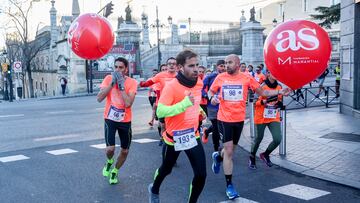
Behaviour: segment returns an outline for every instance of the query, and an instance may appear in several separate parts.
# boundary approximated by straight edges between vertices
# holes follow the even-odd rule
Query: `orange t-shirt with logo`
[[[218,114],[217,115],[217,119],[224,122],[239,122],[244,121],[245,117],[246,105],[248,90],[250,87],[253,91],[261,86],[256,80],[244,73],[239,73],[235,75],[231,75],[226,72],[218,75],[215,79],[210,89],[214,93],[219,92],[218,97],[220,101]]]
[[[274,105],[278,102],[276,101],[281,101],[282,99],[282,95],[277,95],[277,100],[266,104],[261,104],[261,100],[266,100],[268,98],[264,96],[260,96],[255,104],[255,108],[254,123],[257,124],[261,124],[273,122],[280,122],[280,114],[279,109],[276,109]],[[275,88],[276,89],[268,87],[265,83],[262,87],[263,90],[280,90],[283,88],[279,85]]]
[[[185,87],[179,83],[177,79],[174,79],[166,84],[162,92],[160,97],[159,102],[160,103],[167,106],[171,106],[182,101],[185,97],[188,92],[190,91],[194,97],[195,103],[193,106],[187,108],[186,111],[177,115],[169,117],[165,117],[166,133],[172,138],[174,131],[178,131],[185,130],[193,128],[194,132],[196,132],[198,127],[199,122],[198,117],[199,119],[200,106],[201,94],[201,90],[203,86],[203,83],[201,79],[197,79],[197,84],[192,88]],[[163,138],[168,142],[173,143],[173,140],[169,138],[166,134],[163,134]],[[194,135],[198,138],[199,136],[199,132]]]
[[[265,75],[261,73],[259,74],[255,73],[254,76],[255,80],[260,84],[262,84],[266,79]]]
[[[126,113],[125,114],[122,120],[116,122],[130,122],[132,118],[132,116],[131,107],[126,108],[125,103],[123,99],[120,91],[118,87],[118,85],[114,85],[107,96],[105,105],[104,114],[103,114],[105,119],[109,119],[109,112],[115,110],[122,113]],[[125,91],[127,94],[132,93],[137,93],[137,81],[134,79],[126,76],[125,79]],[[100,88],[102,88],[110,86],[112,81],[112,77],[111,75],[107,75],[103,81],[100,86]]]

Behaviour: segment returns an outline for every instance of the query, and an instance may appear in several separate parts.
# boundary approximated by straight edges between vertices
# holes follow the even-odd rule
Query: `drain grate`
[[[360,142],[360,136],[359,134],[347,133],[331,132],[333,133],[329,133],[323,136],[321,136],[321,138],[332,139],[340,140],[344,141],[359,142]]]

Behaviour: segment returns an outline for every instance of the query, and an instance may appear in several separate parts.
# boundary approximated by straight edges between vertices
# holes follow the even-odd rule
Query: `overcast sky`
[[[240,18],[242,9],[246,10],[245,13],[247,20],[249,17],[249,9],[253,6],[260,8],[269,3],[278,1],[280,0],[133,0],[129,2],[132,10],[132,17],[141,18],[141,13],[145,11],[149,17],[149,23],[154,23],[156,16],[155,8],[158,4],[159,12],[159,18],[162,23],[167,23],[168,16],[173,16],[173,22],[183,21],[191,17],[192,21],[201,20],[210,20],[221,21],[238,22]],[[33,8],[29,19],[31,22],[31,33],[32,37],[36,31],[37,24],[41,23],[39,27],[50,24],[49,9],[50,11],[51,5],[50,0],[42,0],[33,4]],[[102,8],[107,3],[111,0],[78,0],[81,12],[81,13],[96,12]],[[113,13],[110,18],[113,28],[115,28],[117,17],[121,16],[125,17],[125,11],[124,11],[128,1],[120,0],[112,0],[113,4],[115,5]],[[58,18],[64,15],[71,15],[72,0],[56,0],[55,3]],[[0,28],[0,50],[4,45],[4,29]],[[2,28],[8,20],[3,14],[0,14],[0,24]],[[0,0],[0,8],[3,9],[9,5],[8,0]]]

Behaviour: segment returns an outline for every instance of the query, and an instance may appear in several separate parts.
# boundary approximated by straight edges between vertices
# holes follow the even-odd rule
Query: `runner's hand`
[[[117,77],[117,82],[120,90],[124,90],[125,87],[124,82],[125,84],[125,79],[123,75],[120,73],[119,73]]]
[[[211,100],[211,104],[214,105],[216,105],[220,103],[220,102],[217,95],[214,95]]]
[[[283,88],[285,89],[281,89],[279,92],[279,94],[286,96],[287,96],[293,91],[289,88]]]
[[[117,81],[117,78],[120,73],[116,71],[115,71],[111,73],[112,77],[111,87],[112,86],[114,86]]]
[[[187,91],[189,92],[185,92],[185,95],[189,97],[189,98],[192,103],[193,106],[195,102],[195,101],[194,97],[191,91]]]

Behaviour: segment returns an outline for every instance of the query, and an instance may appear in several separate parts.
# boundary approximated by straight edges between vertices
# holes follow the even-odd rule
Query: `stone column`
[[[260,64],[260,63],[264,63],[263,54],[263,46],[264,40],[263,35],[263,31],[265,28],[261,26],[259,22],[255,21],[249,21],[251,22],[244,23],[240,29],[241,34],[242,38],[242,53],[241,62],[245,62],[248,66],[248,64],[252,64],[254,67]]]
[[[340,48],[341,73],[340,92],[340,112],[345,114],[352,115],[356,117],[360,117],[360,0],[341,0],[341,16],[340,23],[341,27]]]

